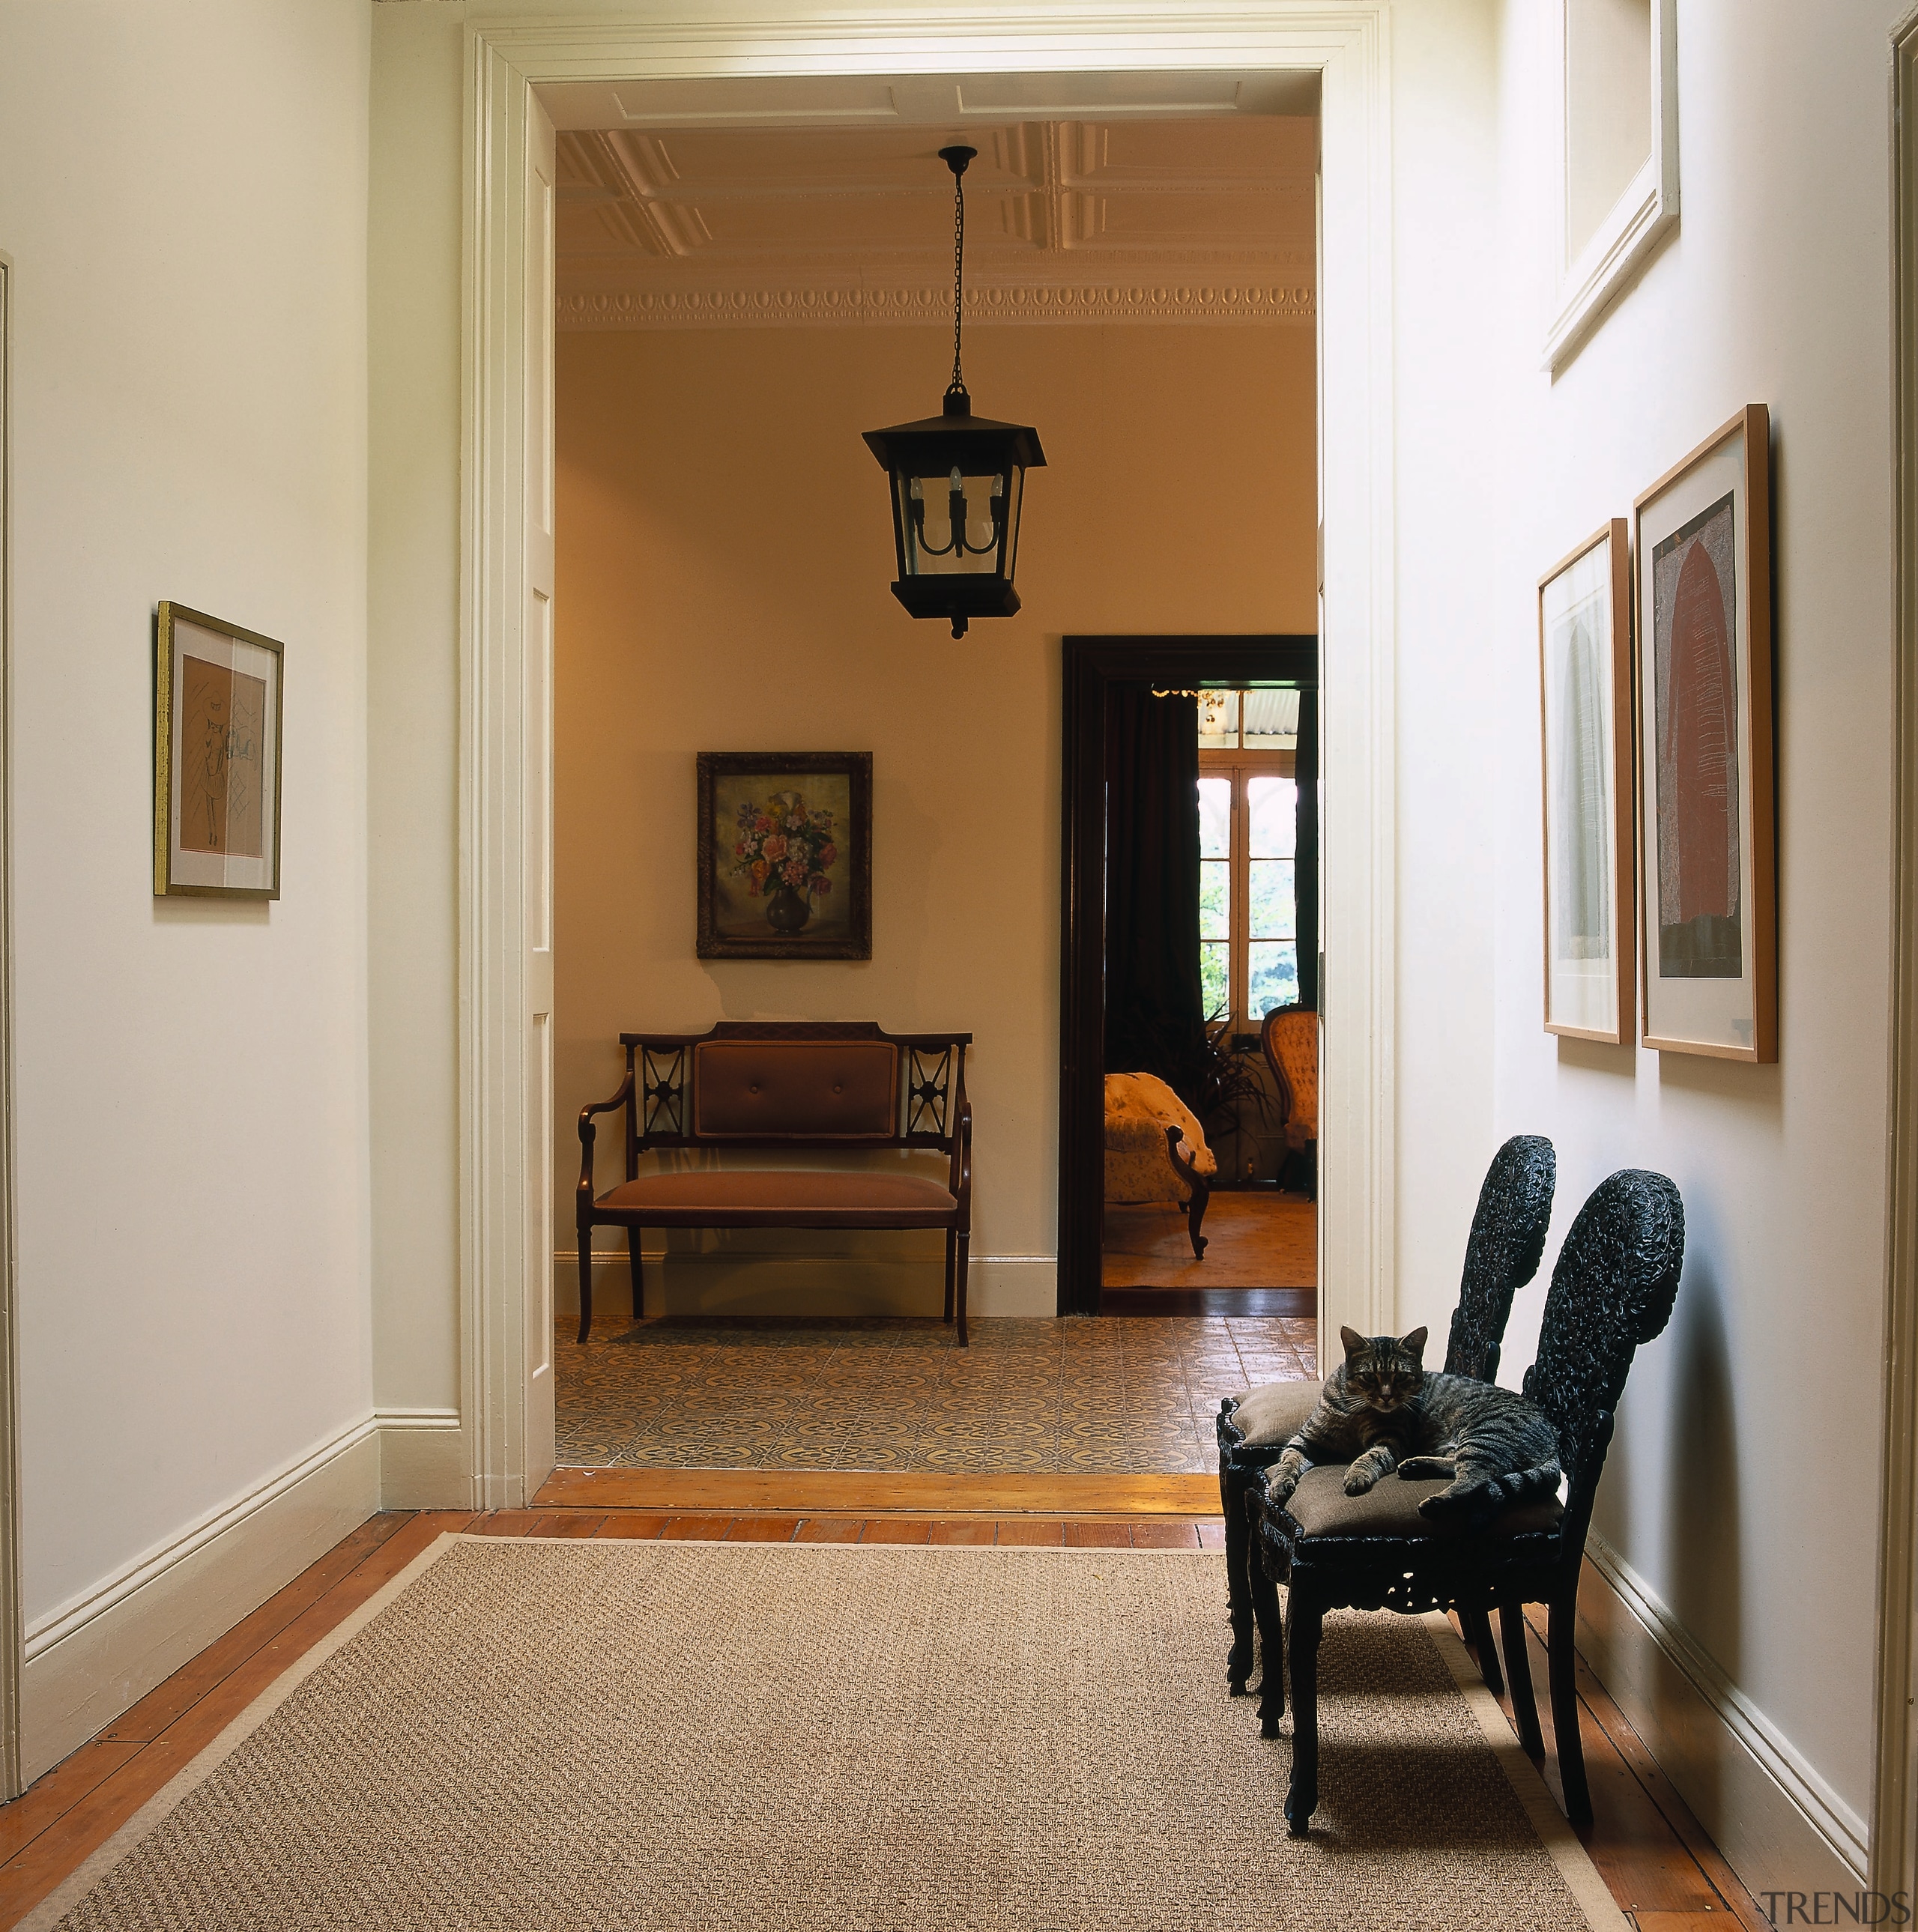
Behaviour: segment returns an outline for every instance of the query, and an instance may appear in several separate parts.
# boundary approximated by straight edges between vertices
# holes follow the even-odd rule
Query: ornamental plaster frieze
[[[850,326],[949,322],[952,298],[950,288],[856,287],[717,290],[571,290],[558,297],[557,326],[566,331],[728,328],[784,326]],[[980,289],[968,292],[965,310],[968,325],[1114,322],[1130,323],[1308,326],[1314,318],[1315,304],[1310,286],[1163,284]]]

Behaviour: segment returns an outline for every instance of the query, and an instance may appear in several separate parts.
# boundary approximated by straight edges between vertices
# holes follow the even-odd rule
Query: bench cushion
[[[890,1041],[704,1041],[693,1048],[693,1132],[704,1138],[892,1138],[898,1131],[897,1049]]]
[[[1248,1447],[1284,1444],[1303,1426],[1320,1400],[1323,1384],[1315,1379],[1277,1382],[1256,1387],[1238,1397],[1233,1417]]]
[[[1388,1537],[1429,1539],[1457,1534],[1452,1526],[1435,1524],[1418,1514],[1418,1502],[1448,1486],[1443,1479],[1407,1480],[1394,1474],[1379,1480],[1366,1493],[1353,1498],[1343,1493],[1344,1467],[1329,1465],[1316,1466],[1304,1472],[1286,1508],[1308,1540]],[[1496,1539],[1556,1530],[1564,1510],[1558,1498],[1550,1496],[1505,1509],[1484,1533]]]
[[[945,1187],[931,1180],[911,1174],[788,1168],[677,1172],[647,1176],[620,1185],[600,1198],[599,1206],[610,1208],[668,1212],[761,1213],[802,1219],[809,1213],[824,1214],[919,1213],[950,1216],[957,1207],[955,1198]]]

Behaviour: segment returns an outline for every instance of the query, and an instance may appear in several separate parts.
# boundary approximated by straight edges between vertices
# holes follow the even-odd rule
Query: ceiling
[[[1316,98],[1301,95],[1298,76],[960,76],[905,82],[840,79],[796,98],[795,83],[764,80],[565,88],[548,106],[572,123],[559,134],[558,275],[562,326],[644,328],[941,320],[950,314],[953,236],[951,178],[936,151],[957,140],[979,149],[966,174],[968,320],[1123,320],[1298,323],[1310,321],[1316,254]]]

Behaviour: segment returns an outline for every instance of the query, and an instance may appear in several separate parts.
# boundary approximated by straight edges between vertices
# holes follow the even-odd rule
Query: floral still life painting
[[[870,958],[871,754],[858,753],[707,753],[698,756],[698,956],[713,958]]]

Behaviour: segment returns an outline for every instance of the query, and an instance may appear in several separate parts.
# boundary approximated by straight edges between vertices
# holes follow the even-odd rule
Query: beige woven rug
[[[1481,1689],[1475,1709],[1433,1624],[1385,1614],[1330,1620],[1322,1652],[1323,1804],[1309,1841],[1288,1839],[1280,1814],[1289,1746],[1260,1742],[1252,1702],[1225,1696],[1223,1558],[1209,1553],[522,1540],[447,1537],[275,1688],[26,1922],[30,1926],[192,1932],[347,1928],[428,1932],[612,1932],[612,1928],[1139,1932],[1346,1932],[1349,1928],[1558,1932],[1625,1924]]]

